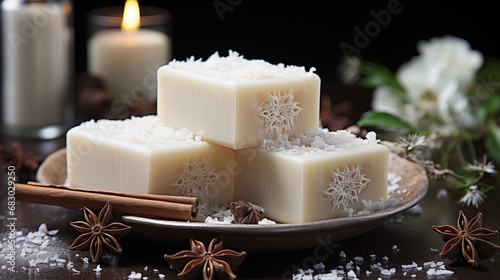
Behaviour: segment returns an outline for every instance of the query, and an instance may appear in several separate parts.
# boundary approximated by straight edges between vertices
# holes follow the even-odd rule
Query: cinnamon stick
[[[197,198],[189,197],[180,197],[164,195],[146,194],[141,194],[118,192],[84,189],[59,185],[43,184],[29,181],[28,184],[15,184],[16,200],[34,203],[53,205],[71,208],[79,208],[86,207],[93,210],[100,210],[108,200],[112,203],[114,212],[133,215],[144,216],[150,216],[162,218],[194,221],[198,213],[198,202]]]
[[[53,184],[48,184],[30,181],[26,184],[35,186],[48,187],[64,189],[84,192],[88,192],[100,194],[106,194],[120,196],[130,197],[135,198],[156,200],[170,202],[188,204],[198,204],[198,200],[196,197],[180,196],[169,195],[149,194],[132,193],[111,191],[100,190],[96,190],[80,188],[69,186]]]

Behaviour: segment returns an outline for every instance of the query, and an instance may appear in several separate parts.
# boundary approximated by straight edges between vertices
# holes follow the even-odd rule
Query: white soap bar
[[[205,61],[191,59],[184,61],[173,61],[158,70],[158,115],[161,122],[175,128],[187,128],[195,131],[204,130],[203,139],[234,149],[239,149],[259,146],[263,139],[275,138],[279,134],[294,135],[319,126],[320,78],[312,71],[306,72],[304,67],[277,65],[273,65],[262,60],[247,60],[235,52],[230,52],[228,57],[221,57],[216,53]]]
[[[191,196],[197,196],[201,202],[213,204],[223,204],[234,200],[233,195],[233,175],[229,166],[234,160],[234,151],[217,145],[202,141],[199,134],[185,129],[176,130],[159,123],[156,115],[119,121],[105,120],[87,122],[71,129],[67,134],[67,167],[69,183],[72,186],[94,189],[140,193],[167,194]]]
[[[327,132],[327,130],[315,129],[290,140],[266,140],[260,148],[253,148],[237,151],[236,156],[239,167],[236,171],[235,184],[235,199],[249,201],[265,208],[267,217],[280,222],[289,223],[301,223],[347,216],[346,210],[350,208],[362,211],[363,207],[361,200],[374,201],[387,198],[388,150],[385,146],[377,144],[371,133],[368,141],[358,138],[346,131]]]

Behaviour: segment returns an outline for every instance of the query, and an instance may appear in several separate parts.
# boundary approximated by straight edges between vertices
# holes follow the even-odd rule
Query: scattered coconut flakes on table
[[[292,274],[292,279],[299,280],[346,279],[346,278],[352,280],[357,278],[362,268],[365,272],[365,275],[369,277],[372,276],[384,279],[393,277],[397,272],[397,268],[389,266],[389,258],[386,256],[382,257],[383,265],[381,262],[377,262],[375,254],[369,254],[371,264],[366,264],[362,267],[356,266],[355,271],[352,266],[353,261],[358,260],[363,257],[357,256],[348,261],[345,259],[346,253],[341,251],[340,257],[340,262],[346,264],[345,267],[340,265],[335,268],[328,271],[325,269],[323,264],[319,265],[314,265],[322,268],[322,270],[305,269],[297,269],[297,273]],[[453,275],[453,271],[447,269],[443,261],[431,261],[425,262],[420,266],[414,261],[410,264],[401,264],[401,273],[406,277],[414,278],[418,276],[427,277],[437,277],[438,279]],[[365,268],[369,266],[369,270]]]

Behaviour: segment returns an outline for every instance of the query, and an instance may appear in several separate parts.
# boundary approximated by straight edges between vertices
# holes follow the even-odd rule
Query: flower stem
[[[449,143],[446,147],[443,153],[442,152],[440,157],[441,165],[444,169],[446,169],[448,168],[449,158],[451,152],[455,146],[457,142],[457,138],[454,137]]]

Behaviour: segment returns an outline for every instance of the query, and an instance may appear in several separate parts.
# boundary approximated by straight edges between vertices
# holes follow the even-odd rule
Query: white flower
[[[418,128],[427,129],[437,124],[445,124],[451,121],[449,116],[448,103],[449,98],[458,92],[458,84],[444,73],[442,68],[437,64],[418,58],[414,58],[400,67],[396,74],[398,80],[405,90],[408,98],[408,103],[405,110],[408,119],[405,119]]]
[[[403,102],[400,97],[389,88],[387,87],[378,87],[374,90],[372,102],[371,106],[373,110],[377,112],[382,112],[386,113],[403,118],[405,118],[404,113],[403,106]]]
[[[341,76],[340,77],[343,82],[349,85],[351,85],[355,83],[358,79],[360,75],[361,69],[361,61],[358,57],[352,56],[345,56],[338,68],[338,70]]]
[[[417,128],[448,133],[454,129],[463,126],[462,119],[472,118],[467,109],[462,106],[468,103],[466,95],[459,90],[459,86],[457,80],[449,76],[439,64],[432,61],[417,57],[402,65],[396,73],[397,80],[404,87],[408,100],[403,109],[404,113],[404,119]],[[460,109],[455,108],[460,103]]]
[[[481,52],[471,49],[470,44],[465,40],[450,35],[442,37],[436,37],[432,38],[428,41],[422,41],[418,42],[417,49],[423,58],[437,63],[443,67],[448,74],[459,82],[460,86],[468,86],[473,81],[475,73],[482,65],[484,59]]]
[[[433,38],[428,41],[420,41],[417,46],[420,55],[401,65],[395,75],[397,80],[402,87],[406,95],[405,99],[388,87],[379,87],[375,89],[372,104],[373,111],[388,113],[400,118],[418,129],[434,132],[438,132],[445,135],[461,128],[469,128],[475,126],[478,120],[471,108],[469,99],[466,93],[467,88],[473,80],[475,73],[481,66],[483,62],[483,57],[481,53],[470,49],[468,42],[462,39],[450,36],[439,38]]]
[[[468,188],[468,189],[466,194],[460,199],[460,203],[464,206],[473,206],[476,208],[478,208],[482,202],[483,202],[486,197],[486,195],[480,190],[479,190],[477,185],[473,185]]]
[[[471,164],[472,163],[467,163],[467,165],[464,169],[471,171],[476,171],[494,174],[496,174],[495,165],[490,160],[489,162],[486,155],[483,155],[482,163],[477,160],[473,160],[475,161]]]
[[[403,148],[408,152],[412,152],[412,151],[421,149],[426,147],[425,138],[427,137],[416,134],[410,134],[404,137],[397,137],[396,140],[397,145],[398,145]]]

